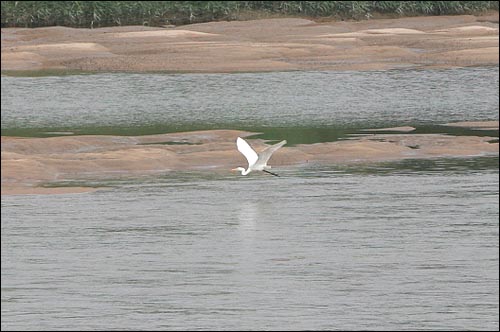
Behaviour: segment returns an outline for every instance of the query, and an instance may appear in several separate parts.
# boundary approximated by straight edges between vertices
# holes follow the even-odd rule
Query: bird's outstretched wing
[[[258,164],[261,165],[265,166],[272,155],[273,153],[287,143],[287,142],[288,141],[284,140],[283,141],[268,147],[261,152],[258,156]]]
[[[238,149],[246,158],[248,160],[249,166],[251,166],[255,164],[259,158],[257,154],[244,139],[243,139],[239,137],[237,139],[237,147]]]

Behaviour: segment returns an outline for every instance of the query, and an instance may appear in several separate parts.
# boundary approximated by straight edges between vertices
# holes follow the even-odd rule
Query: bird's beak
[[[232,171],[237,171],[237,168],[233,168],[233,169],[230,170]]]

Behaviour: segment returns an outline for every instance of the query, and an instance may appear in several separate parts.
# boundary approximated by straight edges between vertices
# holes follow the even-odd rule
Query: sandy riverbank
[[[2,28],[1,66],[3,71],[29,71],[60,70],[145,72],[149,71],[186,72],[232,72],[298,70],[379,70],[399,68],[423,68],[498,65],[499,52],[498,33],[498,13],[487,16],[449,16],[367,20],[358,22],[315,22],[304,19],[290,18],[196,24],[174,28],[122,27],[95,29],[78,29],[59,27],[30,29]],[[61,181],[113,178],[120,175],[135,176],[161,173],[180,169],[203,170],[226,170],[247,163],[235,148],[235,137],[251,134],[232,130],[219,130],[134,137],[116,136],[71,136],[48,138],[24,138],[2,137],[2,194],[77,192],[94,190],[90,188],[41,188],[40,184]],[[272,164],[278,166],[296,165],[313,162],[332,163],[397,160],[412,158],[475,156],[489,154],[498,155],[498,143],[490,143],[493,138],[474,136],[427,135],[411,134],[412,128],[389,128],[398,133],[392,135],[373,133],[338,142],[284,147],[273,157]],[[446,125],[498,130],[498,121],[482,123],[459,123]],[[266,145],[262,140],[251,140],[258,150]]]
[[[378,70],[398,68],[418,68],[499,65],[499,35],[498,12],[487,16],[440,16],[391,19],[374,19],[356,22],[315,22],[307,19],[289,18],[195,24],[172,28],[156,28],[133,26],[93,29],[80,29],[57,27],[29,29],[17,28],[2,28],[1,66],[3,71],[64,70],[145,72],[149,71],[184,72],[236,72],[302,70]]]
[[[82,192],[95,189],[78,187],[70,188],[41,188],[40,184],[70,181],[103,180],[126,176],[131,177],[160,174],[177,170],[188,170],[230,172],[230,169],[239,166],[246,166],[247,162],[236,149],[235,141],[238,136],[246,137],[253,133],[231,130],[211,130],[168,134],[140,136],[66,136],[47,138],[28,138],[2,137],[1,146],[1,154],[2,194]],[[312,163],[335,164],[388,161],[416,158],[463,157],[497,155],[499,150],[498,137],[458,136],[435,134],[414,134],[395,131],[394,134],[369,133],[341,141],[284,147],[276,152],[269,163],[275,167],[296,166]],[[260,139],[248,139],[258,152],[267,145]],[[498,130],[498,121],[481,123],[489,128]],[[472,123],[472,128],[478,124]],[[458,125],[465,126],[464,122]]]

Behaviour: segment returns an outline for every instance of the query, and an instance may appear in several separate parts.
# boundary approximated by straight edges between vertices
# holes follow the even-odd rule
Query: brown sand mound
[[[486,130],[499,130],[499,121],[470,121],[468,122],[460,122],[450,123],[444,124],[447,126],[468,128]]]
[[[238,136],[245,137],[252,133],[233,130],[210,130],[191,132],[129,137],[121,136],[65,136],[49,138],[24,138],[2,137],[1,154],[2,194],[17,193],[50,193],[49,189],[32,189],[41,184],[60,181],[112,179],[118,176],[137,176],[162,173],[174,170],[216,170],[227,171],[238,166],[247,166],[247,160],[236,150],[235,141]],[[489,155],[498,155],[498,143],[492,143],[493,137],[459,136],[432,134],[369,134],[342,141],[284,147],[276,152],[269,164],[274,166],[297,165],[316,162],[323,163],[343,163],[397,160],[412,158],[458,157]],[[259,139],[253,139],[249,142],[259,151],[266,147],[265,142]],[[68,192],[69,189],[62,190],[58,189],[52,192]],[[76,192],[83,191],[77,187]]]

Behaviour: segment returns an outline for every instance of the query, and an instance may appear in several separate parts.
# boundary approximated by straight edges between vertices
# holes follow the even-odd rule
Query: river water
[[[463,159],[408,160],[400,162],[347,166],[305,166],[275,169],[282,177],[253,174],[244,178],[233,174],[204,172],[173,172],[162,176],[91,183],[109,188],[83,194],[2,196],[1,214],[2,296],[2,330],[370,330],[499,330],[499,188],[498,156]],[[328,73],[321,72],[215,75],[163,75],[111,74],[26,78],[2,76],[2,134],[50,136],[56,131],[79,133],[139,134],[192,129],[223,128],[254,129],[270,137],[280,135],[297,142],[331,140],[361,128],[411,124],[424,131],[441,131],[439,124],[452,121],[498,119],[498,67],[453,70]]]
[[[406,126],[428,127],[453,121],[498,120],[499,67],[487,68],[366,72],[283,72],[273,73],[156,75],[150,74],[108,74],[38,77],[2,77],[1,120],[2,135],[49,136],[54,132],[72,132],[76,134],[105,134],[138,135],[194,130],[219,129],[239,129],[263,132],[272,138],[286,139],[293,144],[333,140],[348,132],[362,128]]]

